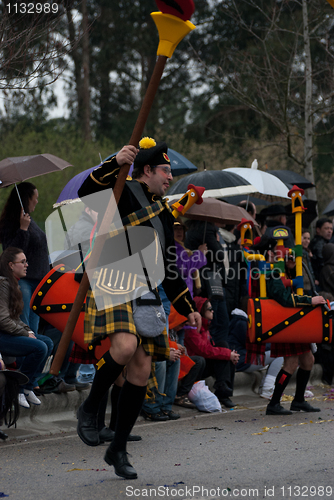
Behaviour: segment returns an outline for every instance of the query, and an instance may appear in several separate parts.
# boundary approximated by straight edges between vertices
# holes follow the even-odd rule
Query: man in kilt
[[[314,364],[314,357],[309,343],[271,343],[271,356],[276,358],[283,357],[284,359],[283,365],[276,378],[274,392],[266,410],[266,415],[290,415],[294,411],[319,412],[320,408],[315,408],[305,401],[304,396],[305,391],[310,375],[311,370]],[[291,287],[286,288],[281,279],[279,270],[275,268],[267,274],[266,281],[267,297],[278,302],[281,305],[285,307],[293,307],[312,306],[320,304],[325,304],[325,299],[321,296],[312,297],[303,295],[303,296],[292,293]],[[264,234],[258,244],[253,246],[253,250],[265,255],[268,262],[275,263],[275,258],[274,249],[277,241]],[[297,368],[296,381],[296,390],[294,399],[291,403],[290,411],[286,409],[279,403],[284,390]],[[254,345],[247,345],[247,360],[254,359],[251,355],[259,348],[264,350],[266,344]],[[291,267],[295,266],[295,262],[291,260],[286,265]]]
[[[145,396],[152,360],[162,360],[169,359],[168,339],[166,330],[159,336],[152,338],[139,335],[134,324],[131,301],[99,311],[96,306],[92,290],[87,293],[85,320],[85,341],[90,342],[94,336],[109,335],[111,347],[96,364],[97,371],[88,397],[78,410],[78,435],[87,445],[97,446],[100,442],[97,424],[97,415],[100,402],[107,391],[126,367],[126,380],[119,395],[117,419],[114,438],[107,450],[104,458],[107,463],[114,466],[117,475],[127,479],[137,479],[137,473],[127,459],[126,446],[127,439],[140,412]],[[159,237],[162,248],[165,274],[162,284],[167,296],[179,313],[187,317],[190,324],[200,326],[200,318],[188,289],[181,277],[174,262],[168,258],[168,249],[174,246],[173,217],[167,202],[163,199],[172,178],[166,143],[146,138],[140,140],[139,149],[129,145],[124,146],[116,155],[96,169],[87,177],[77,193],[81,198],[94,193],[113,188],[121,167],[134,163],[133,180],[127,180],[118,204],[118,210],[123,223],[129,225],[137,225],[139,220],[141,226],[155,227],[153,218],[159,219]],[[95,205],[90,207],[99,213],[98,227],[104,215],[103,208]],[[108,245],[116,245],[111,237],[103,247],[104,256],[108,251]],[[99,196],[90,198],[99,202]]]

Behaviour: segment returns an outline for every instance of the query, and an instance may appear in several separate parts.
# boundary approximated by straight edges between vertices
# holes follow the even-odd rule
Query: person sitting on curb
[[[202,356],[205,360],[206,365],[204,371],[201,375],[204,379],[212,375],[216,379],[214,385],[215,393],[221,404],[230,409],[235,406],[229,397],[233,395],[233,389],[235,369],[234,365],[236,365],[239,359],[239,355],[236,351],[223,347],[218,347],[214,345],[213,341],[208,329],[210,323],[213,317],[213,309],[211,303],[207,298],[199,297],[194,298],[196,306],[202,317],[202,326],[200,332],[195,328],[189,325],[183,326],[186,332],[184,342],[189,356]]]
[[[18,280],[26,275],[28,263],[25,255],[21,249],[9,247],[0,255],[0,342],[2,355],[18,357],[24,357],[20,370],[23,373],[28,377],[29,381],[19,395],[19,405],[30,408],[29,402],[40,406],[41,402],[36,396],[33,390],[37,383],[36,377],[41,373],[48,355],[48,349],[46,344],[40,340],[38,340],[28,325],[22,322],[20,317],[23,307],[22,293],[19,288]]]

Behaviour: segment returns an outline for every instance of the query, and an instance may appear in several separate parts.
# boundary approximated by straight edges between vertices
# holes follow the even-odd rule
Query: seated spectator
[[[267,368],[265,375],[261,383],[260,396],[267,399],[270,399],[273,393],[276,377],[283,364],[283,357],[276,358],[271,357],[270,344],[266,344],[264,366],[254,365],[246,362],[246,349],[247,327],[248,316],[244,310],[236,309],[232,312],[230,324],[229,341],[229,346],[238,352],[240,355],[239,361],[236,365],[236,372],[241,372],[250,373],[261,370],[265,367]]]
[[[313,255],[311,260],[315,278],[319,284],[320,280],[320,273],[322,268],[324,264],[323,259],[323,248],[330,240],[332,236],[333,232],[333,228],[332,221],[328,218],[319,218],[316,224],[316,235],[312,239],[310,243],[310,249]]]
[[[19,406],[18,402],[19,386],[24,385],[28,382],[28,378],[21,372],[14,370],[7,370],[4,362],[2,359],[0,353],[0,426],[5,422],[8,428],[16,424],[19,414]],[[0,439],[5,441],[8,437],[7,434],[0,430]]]
[[[204,358],[206,363],[202,378],[206,378],[212,376],[216,379],[214,385],[215,393],[221,404],[230,409],[235,406],[229,397],[233,395],[233,390],[235,367],[239,359],[239,355],[236,351],[223,347],[217,347],[214,343],[208,329],[213,317],[213,309],[211,303],[207,298],[195,297],[194,299],[196,306],[202,317],[202,326],[199,333],[196,328],[185,325],[185,346],[190,357],[195,356],[200,356]]]
[[[152,362],[152,370],[148,384],[147,394],[144,402],[142,406],[141,414],[144,418],[156,421],[175,420],[181,417],[180,415],[172,411],[172,405],[175,399],[177,389],[180,366],[180,359],[182,346],[178,349],[170,349],[170,359],[166,361]],[[158,290],[165,312],[167,318],[169,316],[171,304],[167,297],[162,285],[158,285]],[[168,318],[166,328],[168,333]]]
[[[24,389],[21,389],[19,396],[19,404],[27,408],[30,407],[29,403],[38,405],[42,403],[34,394],[33,390],[37,383],[37,376],[41,373],[48,356],[48,349],[45,343],[37,339],[35,335],[28,325],[24,324],[20,318],[23,307],[23,303],[22,294],[19,288],[18,281],[26,275],[28,265],[25,254],[20,249],[9,247],[0,255],[0,342],[2,355],[18,357],[24,357],[20,369],[29,379]]]

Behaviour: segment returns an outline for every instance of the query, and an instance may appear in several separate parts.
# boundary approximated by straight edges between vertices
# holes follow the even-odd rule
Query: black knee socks
[[[113,359],[108,351],[101,358],[96,365],[97,370],[93,381],[90,393],[83,406],[84,412],[97,414],[100,403],[104,395],[123,370],[124,366],[117,363]]]
[[[120,393],[118,400],[118,413],[115,431],[116,431],[114,440],[109,447],[114,451],[125,451],[127,439],[134,425],[142,407],[146,392],[146,386],[136,386],[127,381],[125,381]]]
[[[109,426],[110,429],[115,430],[116,426],[117,417],[118,411],[118,402],[122,387],[118,386],[114,384],[111,391],[111,414]]]
[[[296,389],[295,396],[294,400],[297,402],[303,402],[304,400],[304,395],[305,391],[310,375],[310,370],[305,370],[299,367],[296,376]]]
[[[276,378],[275,384],[275,388],[273,394],[273,395],[269,404],[273,406],[280,403],[280,399],[282,395],[284,390],[288,384],[289,381],[291,377],[291,374],[290,374],[282,369],[281,369]]]

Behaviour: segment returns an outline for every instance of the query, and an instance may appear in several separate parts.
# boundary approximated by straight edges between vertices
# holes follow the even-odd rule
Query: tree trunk
[[[304,110],[305,114],[305,133],[304,148],[305,164],[304,173],[306,178],[314,184],[313,159],[313,117],[312,94],[312,65],[310,45],[309,30],[308,17],[307,0],[302,0],[303,10],[303,33],[305,57],[305,79],[306,83],[305,102]],[[312,200],[317,200],[316,188],[308,188],[308,198]]]
[[[89,65],[89,36],[88,25],[87,4],[87,0],[82,0],[82,12],[83,18],[82,23],[83,35],[82,44],[83,48],[82,63],[83,67],[82,88],[82,115],[83,121],[82,126],[84,138],[87,142],[91,140],[90,111],[90,85],[89,72],[90,74]]]

